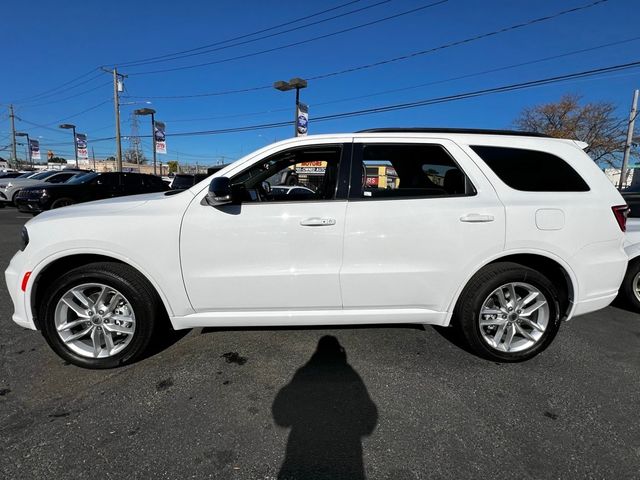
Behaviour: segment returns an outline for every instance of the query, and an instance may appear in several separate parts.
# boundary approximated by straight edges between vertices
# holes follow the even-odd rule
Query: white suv
[[[499,361],[521,361],[532,357],[548,347],[563,320],[603,308],[615,298],[628,262],[623,248],[626,207],[621,197],[578,142],[512,132],[411,129],[384,129],[357,133],[301,137],[271,145],[241,159],[187,190],[120,198],[68,207],[45,213],[28,222],[23,232],[24,248],[13,257],[5,276],[15,308],[13,320],[24,327],[41,330],[51,347],[67,361],[88,368],[113,367],[139,358],[155,332],[168,320],[174,329],[213,326],[340,325],[348,324],[411,323],[456,326],[477,354]],[[299,196],[279,187],[284,180],[312,191]]]

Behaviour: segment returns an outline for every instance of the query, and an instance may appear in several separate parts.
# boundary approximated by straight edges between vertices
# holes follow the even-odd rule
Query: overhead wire
[[[248,58],[301,45],[313,42],[322,39],[331,37],[391,20],[429,8],[437,6],[448,2],[450,0],[439,0],[432,3],[396,14],[362,24],[357,25],[333,32],[267,49],[218,60],[191,65],[147,71],[131,73],[128,75],[135,76],[146,75],[160,73],[197,68],[210,65],[225,63],[231,61]],[[598,2],[604,2],[610,0],[598,0]]]
[[[311,27],[340,18],[342,18],[374,8],[391,2],[391,0],[381,0],[376,3],[330,17],[313,22],[301,25],[277,32],[225,45],[216,46],[216,48],[207,48],[200,51],[172,56],[167,58],[163,58],[130,64],[124,65],[120,64],[119,66],[132,67],[157,63],[161,63],[193,57],[241,46],[293,32],[299,30]],[[229,42],[220,42],[224,44]]]
[[[528,21],[515,24],[495,30],[476,35],[460,40],[443,44],[438,46],[375,62],[313,76],[304,76],[308,80],[318,80],[372,68],[420,56],[487,38],[557,18],[561,16],[565,15],[596,6],[610,0],[598,0],[589,4],[561,11],[554,14],[536,18]],[[271,84],[245,88],[195,94],[171,95],[149,96],[143,97],[150,99],[174,99],[197,98],[212,96],[219,96],[263,90],[274,88]],[[141,97],[131,97],[134,98],[143,98]]]

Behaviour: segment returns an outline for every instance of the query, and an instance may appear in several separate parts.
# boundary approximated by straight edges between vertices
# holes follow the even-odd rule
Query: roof
[[[497,135],[522,136],[552,138],[547,135],[535,132],[528,132],[512,130],[471,129],[467,128],[421,128],[411,127],[407,128],[395,127],[390,127],[386,128],[378,128],[362,130],[355,133],[437,133],[460,134],[474,134]]]

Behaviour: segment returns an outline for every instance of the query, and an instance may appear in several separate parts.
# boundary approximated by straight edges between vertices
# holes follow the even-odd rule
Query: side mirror
[[[218,206],[232,203],[234,199],[230,182],[229,177],[214,177],[211,182],[206,198],[206,202],[211,206]]]

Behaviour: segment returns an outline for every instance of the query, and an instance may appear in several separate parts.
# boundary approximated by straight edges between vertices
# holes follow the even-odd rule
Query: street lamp
[[[73,134],[73,138],[74,152],[76,168],[78,168],[78,162],[77,145],[76,130],[76,126],[72,124],[62,124],[58,127],[64,129],[71,129]]]
[[[26,137],[27,151],[28,153],[27,164],[33,166],[32,163],[31,149],[30,140],[28,133],[20,132],[16,132],[15,135],[16,136]]]
[[[280,91],[288,91],[294,89],[296,90],[295,106],[294,119],[294,130],[295,136],[299,136],[299,133],[297,127],[299,104],[300,104],[299,97],[299,93],[300,89],[306,88],[308,85],[307,81],[301,78],[295,77],[286,82],[287,81],[277,81],[273,84],[274,88]]]
[[[134,110],[134,114],[139,115],[151,115],[151,133],[152,141],[153,161],[154,175],[157,175],[156,168],[156,153],[155,130],[155,118],[154,116],[156,112],[154,109],[147,108],[138,109]]]

